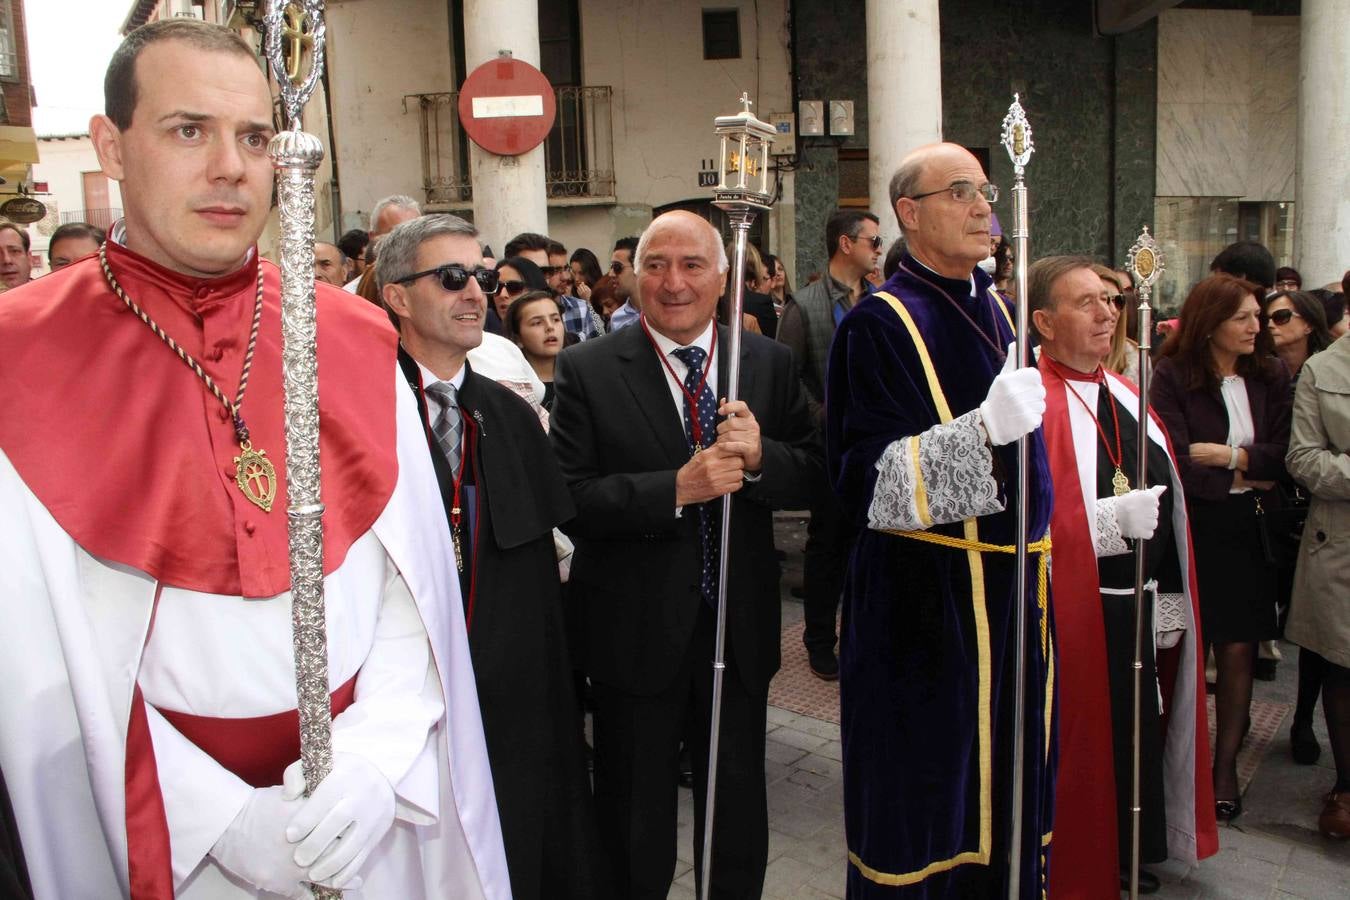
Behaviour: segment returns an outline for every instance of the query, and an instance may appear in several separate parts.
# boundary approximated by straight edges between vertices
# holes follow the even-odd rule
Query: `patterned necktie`
[[[425,393],[437,398],[441,405],[441,411],[432,425],[432,430],[440,447],[448,460],[452,475],[458,475],[460,466],[463,429],[463,423],[457,400],[457,389],[450,383],[438,381],[433,383],[425,388]]]
[[[685,392],[683,406],[685,428],[691,454],[714,443],[716,438],[716,404],[712,391],[703,379],[706,351],[698,347],[682,347],[671,352],[689,369],[684,381]],[[702,567],[701,590],[704,600],[711,605],[716,606],[721,503],[719,499],[698,505]],[[696,408],[691,409],[690,396],[694,397]],[[696,431],[701,439],[701,447],[695,439]]]

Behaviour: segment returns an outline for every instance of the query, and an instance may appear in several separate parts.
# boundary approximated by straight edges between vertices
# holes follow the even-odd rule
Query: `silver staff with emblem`
[[[1029,466],[1028,435],[1017,439],[1016,556],[1016,602],[1014,621],[1013,747],[1011,781],[1011,813],[1008,896],[1016,899],[1020,892],[1025,758],[1026,658],[1027,631],[1028,523],[1027,513]],[[1011,232],[1015,258],[1015,318],[1017,369],[1031,365],[1031,350],[1028,339],[1028,213],[1025,168],[1034,150],[1031,128],[1016,93],[1002,124],[1001,141],[1013,163],[1014,179],[1012,190],[1013,214]]]
[[[744,269],[749,231],[757,214],[770,208],[775,195],[769,186],[769,150],[776,133],[774,127],[751,114],[749,94],[741,93],[742,110],[734,115],[715,117],[715,132],[720,139],[719,180],[712,199],[715,206],[727,213],[734,236],[730,301],[728,311],[727,382],[722,393],[728,403],[739,399],[740,355],[744,293]],[[701,897],[710,897],[718,755],[724,673],[732,504],[731,493],[722,497],[719,567],[708,766],[702,851]]]
[[[1139,489],[1147,489],[1149,389],[1152,330],[1151,290],[1164,269],[1162,253],[1146,225],[1130,250],[1128,264],[1138,295],[1138,412],[1137,485]],[[1146,623],[1153,619],[1145,616],[1146,540],[1135,538],[1135,618],[1132,708],[1131,815],[1131,851],[1129,893],[1130,900],[1137,900],[1140,859],[1141,825],[1140,773],[1141,761],[1141,722],[1143,647]]]
[[[319,426],[314,267],[315,175],[324,155],[320,139],[302,130],[301,114],[323,71],[325,29],[323,0],[271,0],[264,18],[264,52],[279,85],[286,129],[273,137],[267,149],[275,167],[280,226],[281,303],[288,531],[291,580],[293,644],[296,675],[302,769],[308,795],[328,774],[332,767],[331,712],[323,581],[323,507],[320,494]],[[341,891],[312,886],[314,897],[325,900],[341,897]],[[309,50],[309,70],[300,78],[305,47]]]

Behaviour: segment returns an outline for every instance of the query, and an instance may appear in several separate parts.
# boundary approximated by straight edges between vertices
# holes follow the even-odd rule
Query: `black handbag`
[[[1264,494],[1270,505],[1268,509],[1262,501],[1262,497],[1259,493],[1255,500],[1255,516],[1263,553],[1267,562],[1280,568],[1293,568],[1297,560],[1299,547],[1310,504],[1310,498],[1306,490],[1296,483],[1277,482],[1275,489]]]

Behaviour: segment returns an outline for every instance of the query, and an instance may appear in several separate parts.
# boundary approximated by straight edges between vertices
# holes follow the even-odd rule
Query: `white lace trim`
[[[920,435],[900,439],[888,446],[876,464],[878,475],[868,514],[870,527],[877,530],[918,530],[1002,511],[998,485],[992,474],[993,457],[980,424],[978,410],[973,410],[949,423],[934,426]]]
[[[1107,557],[1121,555],[1130,552],[1130,545],[1123,535],[1116,513],[1117,497],[1097,498],[1095,505],[1095,519],[1096,531],[1095,552],[1097,557]]]

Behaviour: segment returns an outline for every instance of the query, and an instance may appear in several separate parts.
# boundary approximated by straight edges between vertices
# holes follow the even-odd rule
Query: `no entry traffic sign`
[[[506,56],[480,65],[467,78],[461,88],[458,104],[460,120],[468,136],[483,149],[499,155],[520,155],[536,147],[545,139],[556,117],[556,101],[553,88],[543,74],[530,64]]]

